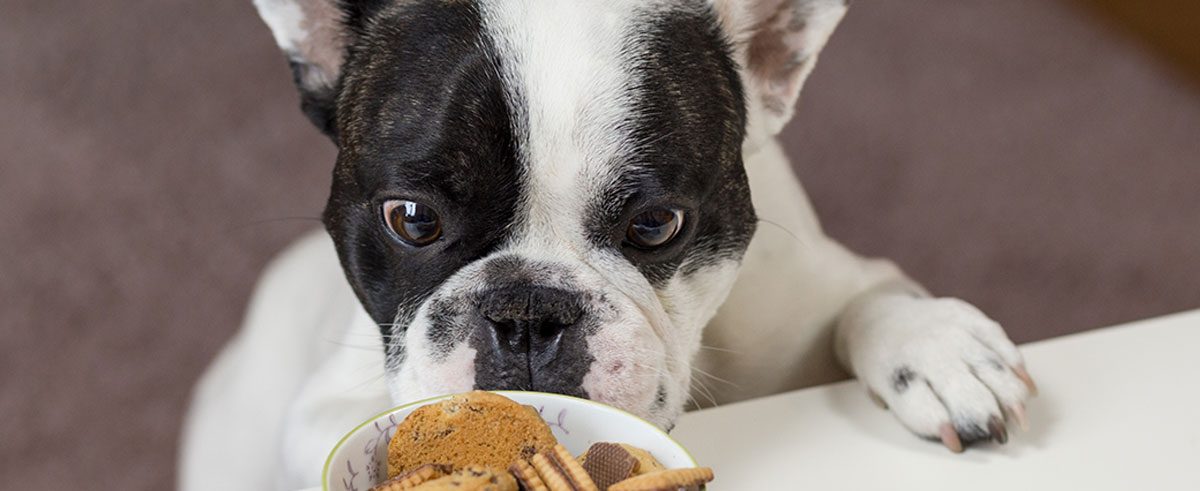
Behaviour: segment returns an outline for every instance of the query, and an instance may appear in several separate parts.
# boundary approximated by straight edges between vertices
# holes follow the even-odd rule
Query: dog
[[[196,388],[181,451],[180,489],[292,489],[318,485],[325,455],[341,435],[369,416],[396,404],[472,389],[535,390],[585,397],[622,408],[667,429],[699,399],[718,405],[854,376],[912,432],[959,452],[972,442],[1007,439],[1006,422],[1025,423],[1024,401],[1035,392],[1020,353],[997,323],[963,300],[933,297],[889,261],[859,257],[825,235],[775,136],[791,117],[803,83],[848,6],[841,0],[254,0],[290,63],[305,114],[339,149],[321,232],[303,239],[271,264],[259,285],[242,330],[220,355]]]

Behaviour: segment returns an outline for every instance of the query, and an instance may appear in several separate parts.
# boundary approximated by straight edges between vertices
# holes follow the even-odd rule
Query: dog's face
[[[786,34],[802,35],[811,12],[783,1],[768,9],[697,2],[392,1],[327,4],[319,0],[260,0],[258,5],[291,58],[309,115],[340,147],[325,219],[350,283],[384,335],[389,384],[397,401],[477,388],[535,390],[587,397],[628,409],[666,427],[681,412],[689,391],[691,361],[700,347],[701,331],[730,289],[757,222],[742,160],[751,117],[785,119],[791,107],[770,108],[775,93],[756,87],[761,78],[738,67],[771,54],[739,40],[733,27],[756,19],[756,28],[778,24],[771,47],[787,51]],[[784,83],[803,78],[812,62],[788,58]],[[279,35],[290,27],[303,39]],[[324,33],[324,51],[312,41]],[[321,22],[320,14],[343,18]]]

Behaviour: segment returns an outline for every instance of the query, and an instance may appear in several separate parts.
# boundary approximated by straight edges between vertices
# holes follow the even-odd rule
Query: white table
[[[1200,490],[1200,310],[1024,345],[1022,350],[1041,393],[1027,405],[1031,431],[1012,430],[1008,444],[972,447],[962,454],[953,454],[941,446],[912,436],[887,412],[872,403],[855,381],[842,382],[685,414],[673,434],[704,465],[714,467],[717,477],[712,489],[763,490],[895,489],[1017,490],[1041,489]]]

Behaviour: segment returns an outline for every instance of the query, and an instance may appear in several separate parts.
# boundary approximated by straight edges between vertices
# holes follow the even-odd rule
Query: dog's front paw
[[[1021,355],[999,325],[973,306],[957,299],[894,297],[880,300],[858,316],[859,329],[852,329],[848,347],[852,365],[875,399],[893,412],[903,424],[919,436],[941,442],[952,451],[958,452],[973,442],[992,440],[1004,444],[1008,439],[1007,421],[1027,428],[1024,401],[1037,391],[1024,367]]]

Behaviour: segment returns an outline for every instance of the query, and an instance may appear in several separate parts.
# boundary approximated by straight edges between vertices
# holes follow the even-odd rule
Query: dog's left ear
[[[718,18],[734,46],[735,57],[744,70],[743,79],[748,83],[747,94],[752,116],[757,119],[750,122],[769,135],[776,135],[790,119],[803,83],[815,65],[818,55],[846,11],[848,0],[712,0]]]
[[[295,83],[300,92],[302,110],[319,129],[336,141],[336,91],[347,49],[355,33],[353,27],[362,23],[363,19],[387,3],[382,0],[253,0],[254,4],[262,18],[271,30],[278,45],[287,57],[292,69]]]

